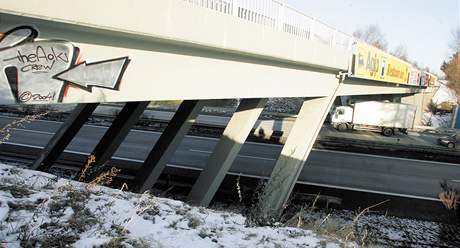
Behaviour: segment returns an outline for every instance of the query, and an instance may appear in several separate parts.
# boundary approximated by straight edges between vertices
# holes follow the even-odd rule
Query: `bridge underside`
[[[337,95],[339,96],[374,95],[392,95],[411,94],[421,93],[424,89],[419,87],[400,84],[389,83],[379,82],[367,80],[348,77],[341,86]]]

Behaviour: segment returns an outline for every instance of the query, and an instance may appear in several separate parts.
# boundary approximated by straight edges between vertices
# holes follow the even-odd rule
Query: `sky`
[[[383,1],[367,0],[284,0],[291,6],[303,12],[327,23],[346,33],[351,34],[357,29],[373,24],[379,25],[389,44],[390,51],[399,45],[406,45],[409,59],[417,62],[422,68],[427,66],[436,73],[441,75],[440,65],[452,54],[449,45],[453,40],[453,32],[460,26],[460,0],[387,0]]]

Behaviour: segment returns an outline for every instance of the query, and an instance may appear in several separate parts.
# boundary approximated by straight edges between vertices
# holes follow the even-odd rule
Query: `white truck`
[[[331,122],[334,128],[340,131],[344,131],[356,129],[369,129],[380,132],[386,136],[393,136],[397,130],[407,134],[407,129],[413,128],[417,107],[413,105],[407,104],[389,102],[367,101],[356,103],[351,106],[339,106],[334,109],[331,118]]]

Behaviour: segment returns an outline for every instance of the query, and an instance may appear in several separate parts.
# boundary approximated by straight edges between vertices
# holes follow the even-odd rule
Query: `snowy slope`
[[[58,178],[49,174],[21,169],[0,163],[0,247],[18,247],[28,245],[46,247],[66,246],[81,247],[90,247],[102,245],[108,247],[252,247],[338,247],[338,244],[327,242],[308,230],[283,227],[253,227],[245,225],[245,217],[238,214],[217,211],[191,206],[179,201],[155,197],[149,194],[136,194],[99,186],[89,186],[85,184]]]
[[[444,84],[446,83],[441,83],[439,88],[434,95],[432,99],[433,102],[437,104],[441,104],[443,102],[453,102],[453,103],[457,102],[457,97],[454,90],[451,89]]]
[[[435,128],[449,128],[451,124],[452,118],[452,114],[446,114],[442,115],[438,114],[435,115],[430,112],[425,112],[423,116],[423,123],[424,123]],[[458,102],[456,92],[445,85],[447,82],[441,83],[439,89],[437,90],[432,99],[433,103],[438,104],[438,105],[444,102],[449,102],[454,103]]]

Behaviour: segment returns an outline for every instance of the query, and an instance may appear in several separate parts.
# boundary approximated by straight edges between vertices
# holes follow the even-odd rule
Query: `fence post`
[[[349,51],[352,50],[353,46],[353,45],[355,41],[353,37],[349,37],[348,45],[348,49]]]
[[[312,23],[310,29],[310,33],[309,40],[312,40],[313,41],[315,35],[316,21],[313,17],[312,19]]]
[[[337,30],[334,30],[333,32],[333,36],[331,42],[331,46],[332,48],[336,47],[337,37]]]
[[[239,17],[239,0],[233,0],[232,3],[232,15],[236,17]]]
[[[283,31],[284,19],[285,12],[286,6],[284,2],[282,2],[278,12],[277,24],[277,28],[279,31]]]

